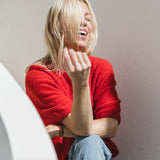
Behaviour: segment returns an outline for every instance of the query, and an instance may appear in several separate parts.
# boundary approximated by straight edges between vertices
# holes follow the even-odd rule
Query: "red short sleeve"
[[[30,70],[29,70],[26,76],[25,82],[26,92],[29,97],[37,109],[41,117],[45,124],[46,125],[59,123],[71,112],[72,104],[72,100],[68,97],[67,96],[59,85],[56,80],[56,77],[52,76],[55,75],[51,72],[38,69],[32,69]]]
[[[119,124],[121,119],[120,116],[120,101],[117,94],[115,87],[116,83],[112,66],[111,65],[108,61],[104,60],[103,60],[100,65],[99,65],[97,70],[99,70],[98,76],[97,78],[95,90],[95,94],[94,98],[95,100],[95,104],[94,115],[96,119],[107,117],[111,117],[117,119],[119,122]]]

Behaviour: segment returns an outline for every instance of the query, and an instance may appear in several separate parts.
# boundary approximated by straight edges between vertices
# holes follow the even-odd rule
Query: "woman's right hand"
[[[89,76],[91,65],[91,63],[86,53],[84,53],[77,51],[72,50],[74,49],[69,49],[65,47],[63,51],[65,64],[66,71],[71,79],[73,84],[81,86],[86,85],[88,82]]]
[[[89,79],[89,75],[91,67],[91,63],[86,53],[78,52],[74,51],[73,49],[69,49],[65,48],[63,54],[64,54],[64,58],[66,71],[71,79],[72,83],[73,91],[73,100],[72,109],[70,114],[66,116],[62,122],[68,129],[76,135],[85,136],[87,136],[91,134],[93,118],[92,108],[90,94]]]

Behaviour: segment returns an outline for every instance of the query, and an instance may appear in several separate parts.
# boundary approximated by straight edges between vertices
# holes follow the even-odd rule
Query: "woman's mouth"
[[[79,33],[80,38],[85,39],[87,37],[88,33],[87,31],[83,29],[84,30],[79,30],[78,35]]]
[[[81,30],[77,33],[82,36],[87,36],[89,34],[86,32],[87,31]]]

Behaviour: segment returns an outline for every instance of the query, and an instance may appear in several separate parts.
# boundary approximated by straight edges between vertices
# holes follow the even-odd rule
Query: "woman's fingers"
[[[88,69],[88,66],[85,62],[81,52],[77,52],[77,54],[76,52],[80,65],[81,63],[82,69]]]
[[[75,52],[73,49],[69,49],[69,50],[66,48],[64,48],[64,52],[65,64],[67,68],[67,70],[68,68],[70,72],[81,71],[85,70],[91,67],[91,64],[89,59],[86,53],[79,52]]]
[[[87,54],[86,53],[82,53],[83,58],[88,67],[91,67],[91,63],[89,59]]]
[[[65,65],[67,68],[68,69],[72,72],[76,71],[75,70],[75,67],[73,65],[69,55],[68,50],[67,48],[64,48],[64,55],[65,61]]]
[[[78,59],[77,56],[76,52],[72,49],[70,49],[69,52],[72,63],[74,66],[77,72],[78,71],[82,71],[82,67],[81,64],[80,64]]]

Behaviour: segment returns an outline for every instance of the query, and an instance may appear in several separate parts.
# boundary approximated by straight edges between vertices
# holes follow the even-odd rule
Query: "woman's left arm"
[[[113,138],[115,136],[118,126],[118,120],[114,118],[108,117],[104,117],[106,118],[102,118],[93,120],[92,129],[92,133],[94,133],[101,137],[102,138]],[[58,136],[59,134],[59,128],[55,125],[49,125],[47,126],[46,127],[47,131],[49,134],[52,139],[54,136]],[[64,126],[63,125],[64,132],[63,137],[75,137],[78,135],[76,135],[69,130],[69,129]]]
[[[118,126],[118,120],[114,118],[108,117],[104,117],[106,118],[102,118],[93,120],[92,131],[92,133],[94,133],[98,135],[102,138],[113,138],[116,134],[116,133]]]

